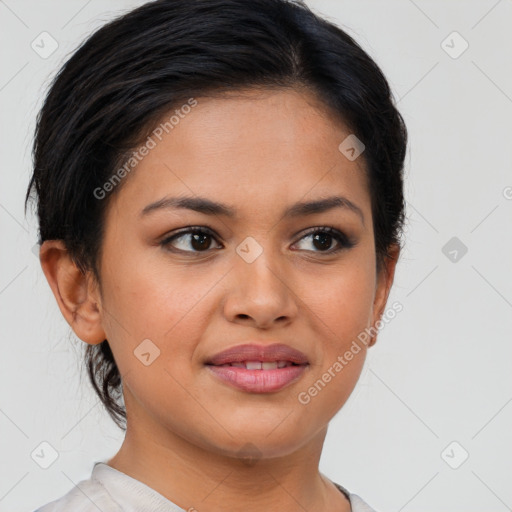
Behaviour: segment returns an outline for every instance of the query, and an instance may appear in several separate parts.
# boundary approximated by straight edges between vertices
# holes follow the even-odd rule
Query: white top
[[[34,512],[142,512],[187,512],[145,484],[102,462],[96,462],[90,478],[81,481],[66,494],[60,498],[39,508]],[[347,496],[351,504],[351,512],[376,512],[358,496],[347,491],[344,487],[335,483],[339,490]]]

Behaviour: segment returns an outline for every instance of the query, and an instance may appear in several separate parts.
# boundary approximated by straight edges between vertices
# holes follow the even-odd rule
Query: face
[[[389,284],[377,278],[370,196],[361,158],[351,161],[337,148],[350,132],[328,116],[310,94],[285,90],[277,92],[254,92],[216,98],[196,98],[197,104],[140,162],[108,205],[100,271],[102,280],[101,323],[122,375],[129,428],[149,429],[162,441],[176,435],[212,452],[235,455],[245,444],[255,445],[263,458],[291,453],[315,437],[347,400],[359,377],[366,353],[364,343],[349,362],[344,356],[360,333],[377,321]],[[278,343],[303,354],[302,364],[275,369],[277,363],[264,365],[262,370],[209,365],[220,352],[249,343],[264,349]],[[281,360],[293,359],[288,351],[253,354],[237,348],[234,358]],[[344,200],[319,208],[298,208],[299,204],[320,201],[337,196]],[[226,210],[205,206],[196,199],[200,198],[223,205]],[[194,198],[197,202],[177,205],[174,198]]]

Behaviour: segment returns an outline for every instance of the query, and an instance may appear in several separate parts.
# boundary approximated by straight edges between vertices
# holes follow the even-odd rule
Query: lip
[[[215,355],[205,363],[207,369],[218,378],[229,385],[246,392],[255,393],[267,393],[276,392],[296,381],[302,376],[309,364],[306,355],[299,351],[283,344],[261,345],[253,343],[235,346]],[[266,362],[287,361],[295,365],[276,369],[264,370],[251,370],[246,368],[225,366],[220,366],[231,363],[240,363],[244,361],[257,361]]]
[[[276,343],[269,345],[262,345],[253,343],[236,346],[225,350],[215,355],[205,363],[205,364],[218,366],[219,365],[245,361],[255,361],[270,362],[284,360],[300,365],[309,363],[307,356],[298,350],[281,343]]]

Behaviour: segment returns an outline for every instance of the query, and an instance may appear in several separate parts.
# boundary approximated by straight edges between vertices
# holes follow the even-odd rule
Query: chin
[[[208,439],[209,449],[222,456],[238,459],[246,464],[251,465],[262,459],[269,459],[288,456],[302,447],[307,441],[304,437],[304,431],[295,428],[284,429],[278,433],[276,428],[278,423],[273,426],[274,432],[265,425],[265,428],[255,428],[254,423],[251,429],[240,429],[228,430],[232,435],[227,434],[221,439]]]

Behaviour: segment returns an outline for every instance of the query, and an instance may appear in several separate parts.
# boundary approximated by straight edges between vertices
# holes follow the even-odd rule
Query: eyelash
[[[326,233],[334,238],[339,243],[339,247],[333,250],[321,251],[306,251],[308,252],[312,252],[331,255],[339,252],[344,249],[349,249],[355,246],[355,242],[338,230],[330,226],[323,226],[311,228],[305,232],[299,241],[308,236],[315,235],[319,233]],[[206,253],[210,251],[210,249],[203,251],[184,251],[180,249],[169,249],[168,247],[171,242],[188,234],[196,234],[207,235],[213,238],[218,243],[218,241],[211,229],[198,226],[192,226],[163,239],[160,243],[161,246],[172,252],[196,254]]]

